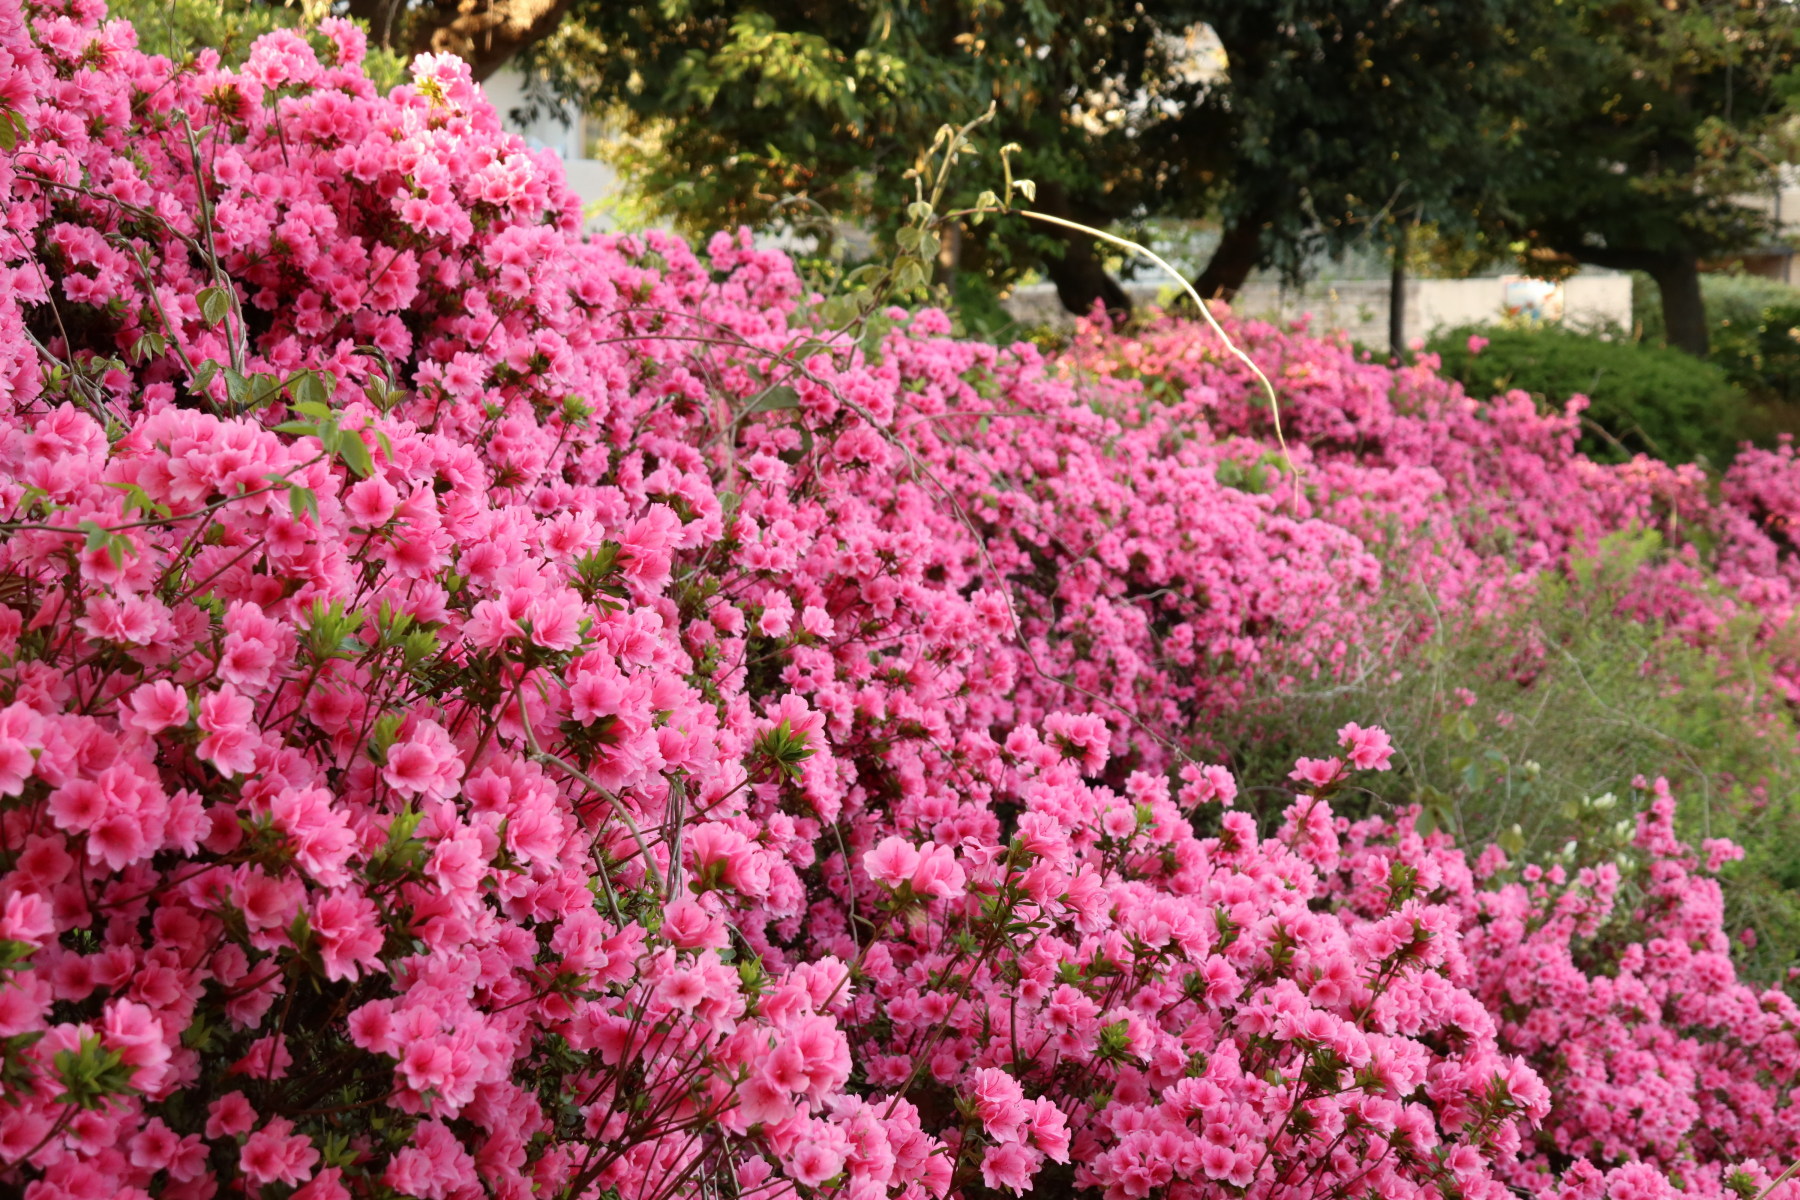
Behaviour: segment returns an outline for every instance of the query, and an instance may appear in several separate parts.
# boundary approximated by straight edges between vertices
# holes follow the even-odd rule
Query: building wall
[[[1309,317],[1314,331],[1344,330],[1357,342],[1376,348],[1387,347],[1390,289],[1386,280],[1346,281],[1291,290],[1260,283],[1248,285],[1229,308],[1239,315],[1287,322]],[[1459,325],[1497,321],[1503,314],[1503,281],[1499,276],[1457,280],[1409,280],[1406,285],[1405,337],[1408,341]],[[1564,282],[1562,323],[1579,329],[1614,323],[1628,328],[1632,319],[1630,276],[1619,274],[1581,273]],[[1023,324],[1072,325],[1072,318],[1063,311],[1052,286],[1046,284],[1022,287],[1007,302],[1007,310]],[[1170,293],[1169,286],[1136,283],[1128,288],[1137,304],[1153,304]]]
[[[1800,270],[1795,267],[1792,243],[1800,234],[1800,167],[1788,163],[1780,168],[1777,185],[1764,192],[1740,197],[1746,206],[1769,214],[1774,228],[1774,242],[1758,250],[1736,257],[1735,263],[1750,273],[1800,286]]]

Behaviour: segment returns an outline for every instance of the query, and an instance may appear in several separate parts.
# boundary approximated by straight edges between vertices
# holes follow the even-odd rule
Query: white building
[[[1744,198],[1747,205],[1769,213],[1775,227],[1775,240],[1769,245],[1741,256],[1746,271],[1793,285],[1800,285],[1800,269],[1796,269],[1794,240],[1800,237],[1800,167],[1791,164],[1780,167],[1777,185],[1762,195]]]

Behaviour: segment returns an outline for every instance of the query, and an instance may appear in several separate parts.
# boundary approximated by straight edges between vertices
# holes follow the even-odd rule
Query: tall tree
[[[1508,117],[1531,98],[1529,46],[1543,17],[1541,1],[1467,0],[1394,4],[1379,0],[1263,0],[1255,3],[1209,5],[1206,17],[1228,58],[1228,77],[1158,133],[1171,140],[1220,143],[1193,158],[1201,172],[1220,171],[1220,178],[1204,178],[1222,225],[1222,240],[1198,283],[1203,294],[1230,296],[1257,267],[1274,266],[1296,279],[1316,255],[1338,253],[1357,243],[1392,240],[1408,221],[1428,217],[1449,237],[1491,226],[1509,166],[1514,134]],[[1174,196],[1166,210],[1184,216],[1182,197]]]
[[[1209,294],[1233,293],[1252,269],[1273,263],[1297,273],[1309,254],[1380,234],[1398,205],[1447,225],[1489,203],[1507,131],[1496,114],[1524,87],[1524,47],[1512,31],[1539,0],[1459,0],[1397,5],[1385,0],[1237,0],[895,3],[890,0],[769,0],[754,7],[722,0],[575,0],[569,22],[527,57],[557,91],[611,107],[646,151],[631,162],[640,189],[658,209],[696,228],[765,220],[796,196],[850,218],[878,221],[900,212],[911,192],[901,173],[937,127],[999,104],[993,144],[1016,142],[1048,212],[1093,224],[1223,213],[1225,234],[1201,283]],[[1127,303],[1088,239],[1005,220],[963,237],[960,266],[1002,284],[1040,262],[1070,310]],[[971,196],[994,181],[971,170],[962,185]]]
[[[981,133],[989,150],[1011,141],[1022,147],[1018,170],[1041,183],[1040,201],[1051,213],[1090,223],[1107,224],[1141,207],[1169,167],[1142,154],[1141,129],[1184,100],[1167,85],[1184,46],[1179,33],[1200,18],[1194,4],[1140,5],[1123,1],[892,3],[882,0],[777,0],[754,7],[717,0],[656,0],[647,4],[578,0],[574,18],[530,59],[555,89],[609,107],[644,151],[629,162],[640,192],[665,214],[698,231],[819,207],[840,218],[892,230],[914,190],[904,173],[941,124],[962,122],[996,104],[997,120]],[[965,233],[951,270],[1004,281],[1041,261],[1067,306],[1124,308],[1128,301],[1087,239],[1006,219]],[[993,162],[954,181],[961,202],[998,182]]]
[[[1782,162],[1794,159],[1794,100],[1800,78],[1800,10],[1786,0],[1563,0],[1564,20],[1533,54],[1546,89],[1517,134],[1520,149],[1507,200],[1507,224],[1534,249],[1578,262],[1647,272],[1658,285],[1669,341],[1697,355],[1707,353],[1707,327],[1698,278],[1703,261],[1746,249],[1771,235],[1767,213],[1747,198],[1768,193]]]

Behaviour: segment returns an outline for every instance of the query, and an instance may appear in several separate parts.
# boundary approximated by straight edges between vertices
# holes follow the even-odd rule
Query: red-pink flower
[[[1295,767],[1288,778],[1316,789],[1325,788],[1336,782],[1342,775],[1344,763],[1338,758],[1314,759],[1302,757],[1297,760]]]
[[[890,835],[863,856],[864,869],[872,880],[892,888],[897,888],[910,882],[921,861],[920,851],[902,838]]]
[[[1042,1156],[1022,1143],[1010,1142],[985,1149],[981,1162],[982,1182],[991,1189],[1007,1189],[1021,1195],[1029,1190]]]

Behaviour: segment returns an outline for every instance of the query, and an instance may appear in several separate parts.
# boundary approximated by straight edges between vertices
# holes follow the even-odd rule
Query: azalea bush
[[[1581,403],[1546,412],[1518,391],[1480,403],[1437,372],[1431,355],[1398,370],[1366,361],[1339,340],[1255,321],[1227,325],[1277,381],[1288,447],[1299,470],[1289,472],[1267,401],[1214,335],[1192,322],[1161,321],[1124,335],[1092,330],[1074,345],[1072,365],[1112,381],[1152,415],[1171,409],[1229,451],[1216,476],[1230,487],[1268,495],[1283,511],[1312,511],[1356,537],[1379,583],[1356,600],[1356,618],[1328,618],[1317,632],[1335,652],[1328,671],[1295,659],[1295,635],[1261,638],[1247,655],[1221,660],[1205,674],[1231,690],[1231,702],[1193,720],[1192,740],[1213,755],[1264,778],[1348,720],[1381,721],[1402,748],[1392,798],[1423,805],[1427,822],[1454,830],[1473,853],[1493,838],[1540,859],[1559,854],[1571,839],[1604,834],[1628,814],[1582,803],[1627,793],[1636,774],[1665,774],[1677,783],[1688,835],[1743,837],[1749,853],[1728,896],[1735,927],[1748,932],[1735,951],[1765,981],[1782,981],[1800,948],[1800,906],[1788,848],[1795,832],[1795,640],[1793,447],[1743,448],[1723,477],[1646,458],[1605,467],[1577,452]],[[1135,585],[1155,603],[1168,603],[1161,583]]]
[[[1465,853],[1402,806],[1353,823],[1333,810],[1392,764],[1388,734],[1348,721],[1268,780],[1282,799],[1260,826],[1204,735],[1243,705],[1253,670],[1326,680],[1424,636],[1386,600],[1399,561],[1461,608],[1500,606],[1565,566],[1586,535],[1631,521],[1705,520],[1731,597],[1678,604],[1687,559],[1647,564],[1638,603],[1696,631],[1727,602],[1776,619],[1795,567],[1775,521],[1792,487],[1791,455],[1756,459],[1716,504],[1681,470],[1598,466],[1573,453],[1573,424],[1518,401],[1479,406],[1423,365],[1391,373],[1299,333],[1237,328],[1282,368],[1295,461],[1280,458],[1241,375],[1192,329],[1159,334],[1191,381],[1147,387],[1143,344],[1092,339],[1068,361],[948,339],[944,314],[891,309],[850,336],[823,325],[786,258],[723,235],[699,254],[670,236],[584,238],[554,162],[506,134],[458,61],[426,56],[385,96],[362,72],[363,35],[347,21],[259,38],[240,69],[159,58],[91,1],[0,6],[0,166],[8,199],[0,325],[0,1171],[26,1197],[906,1197],[1059,1190],[1117,1197],[1396,1196],[1757,1196],[1793,1158],[1794,1006],[1733,977],[1713,872],[1733,850],[1680,844],[1659,791],[1631,847],[1576,873]]]

